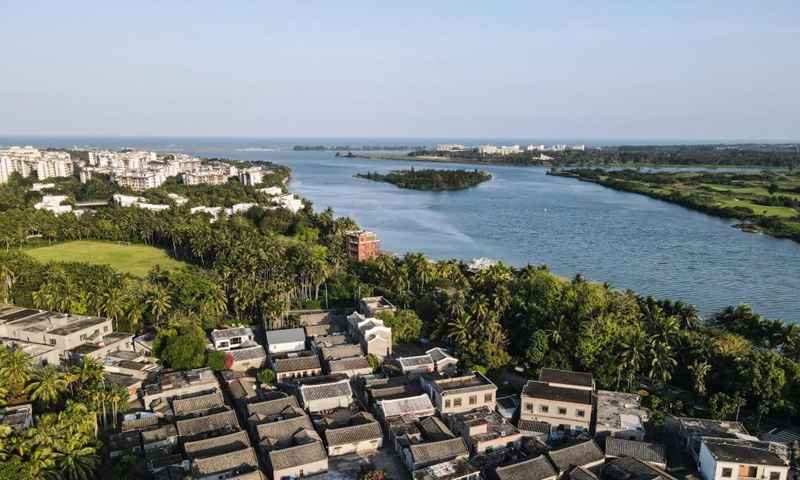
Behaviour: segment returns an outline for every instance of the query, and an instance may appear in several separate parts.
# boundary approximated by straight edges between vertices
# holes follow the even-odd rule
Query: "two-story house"
[[[528,381],[521,394],[521,400],[520,419],[541,422],[548,422],[551,426],[551,435],[558,436],[568,436],[590,430],[593,408],[594,382],[590,374],[542,368],[539,381]]]
[[[220,350],[225,351],[246,346],[250,344],[254,344],[254,336],[252,330],[246,327],[234,327],[236,328],[218,329],[212,330],[210,336],[215,350]]]
[[[738,439],[702,437],[698,465],[703,480],[753,480],[757,479],[772,480],[786,480],[789,470],[788,462],[779,455],[780,446],[769,443],[744,439]]]
[[[421,377],[420,382],[422,387],[429,395],[436,407],[443,416],[450,414],[467,411],[482,407],[494,408],[497,388],[491,381],[479,372],[474,372],[470,374],[456,377],[449,377],[432,375]]]

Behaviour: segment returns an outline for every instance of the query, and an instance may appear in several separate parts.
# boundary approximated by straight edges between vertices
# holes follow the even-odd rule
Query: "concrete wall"
[[[350,444],[331,446],[328,447],[328,456],[337,456],[352,453],[361,453],[377,451],[383,444],[383,437],[377,439],[367,440]]]
[[[574,433],[577,427],[581,427],[588,432],[592,413],[592,406],[565,402],[531,398],[523,395],[521,399],[520,412],[520,418],[524,420],[529,420],[542,421],[550,423],[554,429],[559,425],[570,426],[570,430]],[[559,413],[559,408],[565,408],[567,413]],[[583,411],[583,416],[578,416],[578,411]],[[543,411],[542,407],[547,407],[547,412]]]
[[[291,352],[300,351],[305,349],[305,341],[303,341],[268,344],[268,353],[276,353]]]
[[[783,467],[763,465],[728,462],[717,462],[704,443],[701,443],[701,447],[699,455],[698,465],[701,475],[704,480],[734,480],[746,478],[754,478],[770,480],[771,473],[776,472],[780,475],[778,480],[787,480],[788,471],[788,467]],[[750,475],[743,472],[740,477],[740,467],[751,467],[755,467],[755,475]],[[731,469],[731,474],[728,476],[723,476],[723,469]]]
[[[495,390],[487,390],[487,391],[458,394],[448,393],[441,397],[438,391],[433,391],[434,396],[433,401],[435,405],[442,414],[463,412],[478,408],[485,406],[494,411],[495,403]],[[470,405],[470,397],[474,397],[475,403]]]
[[[272,470],[272,476],[273,480],[280,480],[286,478],[293,477],[298,478],[318,473],[328,472],[328,459],[326,458],[316,462],[303,465],[300,467],[289,468],[281,470]]]
[[[300,378],[304,377],[321,375],[322,373],[321,368],[318,368],[301,371],[294,371],[280,372],[276,373],[276,379],[295,378]]]
[[[308,402],[306,406],[311,413],[318,412],[324,410],[335,409],[341,407],[349,407],[350,397],[334,397],[332,398],[327,398]]]

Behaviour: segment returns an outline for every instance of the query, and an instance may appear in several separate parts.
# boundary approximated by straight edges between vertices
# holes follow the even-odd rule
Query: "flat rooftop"
[[[788,465],[771,447],[771,443],[741,439],[718,438],[705,437],[702,439],[711,454],[716,460],[724,462],[732,462],[761,465],[782,466]]]
[[[734,439],[744,436],[749,437],[750,435],[741,423],[733,421],[703,419],[684,417],[679,418],[682,429],[690,439],[692,448],[699,453],[701,437],[725,438]]]
[[[637,394],[599,390],[596,395],[597,401],[597,427],[602,429],[602,426],[608,427],[619,428],[642,427],[642,422],[647,420],[649,414],[645,410],[640,408],[640,399]],[[630,418],[631,416],[638,418],[638,421]]]
[[[444,377],[431,379],[431,383],[434,389],[444,395],[450,392],[458,391],[460,393],[468,391],[479,391],[498,388],[490,380],[480,373],[476,372],[474,374],[455,377]]]
[[[495,439],[520,434],[519,430],[497,413],[485,407],[470,412],[456,414],[457,419],[472,430],[475,429],[480,431],[480,433],[471,434],[470,437],[479,442],[489,441]]]
[[[105,323],[109,319],[96,317],[84,317],[79,319],[76,321],[70,321],[67,325],[50,330],[48,333],[52,335],[66,336],[67,335]]]
[[[541,368],[539,381],[554,384],[565,385],[569,385],[577,387],[591,388],[593,385],[592,375],[588,373],[577,372],[553,369],[549,368]]]

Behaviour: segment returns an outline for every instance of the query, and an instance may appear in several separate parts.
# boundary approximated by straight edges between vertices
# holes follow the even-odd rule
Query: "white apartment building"
[[[12,172],[13,172],[10,157],[0,154],[0,183],[7,183]]]
[[[129,170],[114,172],[112,176],[113,180],[120,185],[128,187],[136,191],[144,191],[151,188],[157,188],[165,182],[167,177],[161,169],[140,169],[138,170]]]
[[[54,158],[44,158],[37,163],[37,176],[39,180],[43,180],[54,177],[67,177],[73,175],[73,163],[68,154],[65,154],[67,158],[62,158],[58,157]],[[46,152],[49,153],[57,153],[55,152]]]
[[[259,166],[242,169],[238,172],[238,176],[240,181],[243,185],[249,186],[253,186],[262,183],[264,176],[266,172]]]
[[[36,170],[38,179],[42,180],[53,177],[71,176],[73,172],[73,164],[70,154],[66,152],[50,151],[42,152],[35,148],[28,146],[23,148],[17,147],[12,147],[4,151],[0,151],[0,183],[7,182],[12,172],[16,172],[25,177],[29,177],[34,170]]]
[[[192,185],[209,184],[214,185],[223,184],[228,181],[228,176],[222,171],[218,169],[204,169],[202,170],[188,171],[182,174],[182,183],[186,185]]]

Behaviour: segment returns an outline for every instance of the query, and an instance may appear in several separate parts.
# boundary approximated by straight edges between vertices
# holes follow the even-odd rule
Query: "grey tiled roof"
[[[666,464],[666,447],[664,444],[656,443],[633,441],[612,437],[607,437],[605,445],[605,455],[611,457],[633,457],[648,462]]]
[[[569,476],[570,480],[597,480],[598,478],[596,474],[587,469],[583,467],[577,467],[569,472]]]
[[[416,470],[412,473],[413,480],[460,480],[466,478],[477,478],[481,470],[468,460],[461,458],[452,460]]]
[[[506,466],[496,468],[496,474],[499,480],[542,480],[553,477],[557,475],[555,468],[550,463],[544,455],[533,458],[531,458]]]
[[[249,417],[254,414],[271,415],[278,413],[288,406],[297,407],[299,406],[295,397],[293,396],[287,396],[287,397],[255,403],[251,403],[247,405],[247,416]]]
[[[239,425],[236,415],[233,411],[229,410],[224,412],[180,421],[176,422],[176,426],[180,437],[187,437],[207,432],[212,432],[217,430],[221,430],[227,427],[231,427],[238,431]]]
[[[402,398],[387,400],[382,400],[378,401],[378,406],[383,412],[385,418],[412,413],[416,413],[433,411],[434,407],[426,393],[415,397]]]
[[[554,383],[579,386],[584,387],[592,387],[592,375],[588,373],[560,370],[548,368],[541,368],[539,381],[549,383]]]
[[[158,426],[158,417],[153,416],[127,421],[123,421],[121,424],[121,431],[140,430],[149,427]]]
[[[327,455],[320,441],[306,444],[272,451],[268,453],[269,462],[274,470],[278,470],[305,465],[327,459]]]
[[[343,345],[332,347],[325,347],[321,349],[323,359],[330,360],[336,360],[351,357],[362,356],[363,352],[361,346],[358,344],[350,344],[348,345]]]
[[[350,426],[334,429],[327,429],[324,433],[326,439],[326,443],[330,446],[349,444],[374,439],[379,439],[383,436],[380,426],[377,422],[372,422],[365,424]]]
[[[551,430],[551,425],[546,422],[519,419],[517,427],[521,432],[528,432],[544,434],[550,434]]]
[[[302,398],[305,403],[312,401],[323,399],[341,397],[349,397],[353,395],[348,381],[346,380],[329,383],[325,383],[313,385],[300,385],[300,390]]]
[[[142,440],[145,445],[162,441],[166,440],[171,437],[177,437],[177,428],[173,425],[167,425],[161,428],[141,432]]]
[[[605,455],[593,440],[570,446],[559,450],[552,451],[547,454],[553,465],[561,472],[569,472],[573,467],[580,466],[585,466],[597,462],[601,462],[605,460]]]
[[[290,442],[294,434],[303,429],[313,429],[312,422],[308,416],[303,415],[298,417],[258,425],[256,429],[258,439],[263,440],[268,438],[274,440],[270,442],[276,444],[280,444],[284,442]]]
[[[245,327],[236,327],[233,328],[214,330],[211,333],[212,338],[216,340],[220,340],[235,337],[248,336],[252,335],[252,329]]]
[[[222,395],[218,390],[210,394],[182,399],[175,399],[172,403],[173,413],[177,416],[181,416],[196,412],[207,411],[216,408],[225,406]]]
[[[227,384],[229,392],[232,398],[238,402],[252,398],[257,396],[257,394],[253,387],[256,383],[254,379],[248,378],[237,378],[230,381]]]
[[[206,457],[224,454],[241,450],[250,447],[250,443],[246,432],[242,431],[236,433],[214,437],[208,439],[191,442],[184,444],[184,449],[189,460],[202,457]]]
[[[414,463],[418,465],[430,465],[454,459],[462,456],[466,457],[470,454],[462,438],[454,438],[448,440],[411,445],[410,450]]]
[[[426,365],[433,365],[433,360],[430,355],[427,354],[423,355],[410,357],[398,358],[398,361],[403,368],[416,367]]]
[[[231,350],[226,353],[230,354],[233,358],[234,362],[239,362],[248,360],[259,359],[266,359],[266,354],[264,348],[260,345],[251,347]]]
[[[371,367],[368,361],[365,357],[361,356],[359,357],[348,358],[337,360],[332,360],[328,362],[328,370],[332,373],[362,370],[367,370],[371,371]]]
[[[603,473],[603,478],[620,479],[624,479],[637,478],[641,479],[646,478],[652,480],[677,480],[662,470],[651,465],[641,460],[631,457],[618,458],[613,459],[606,463]]]
[[[311,370],[320,368],[320,363],[318,357],[314,355],[310,356],[289,358],[273,358],[273,364],[275,365],[276,371],[280,373]]]
[[[215,456],[194,459],[191,463],[193,473],[195,478],[202,477],[213,476],[233,471],[244,472],[250,471],[258,469],[258,462],[253,448],[246,448],[246,449]]]

